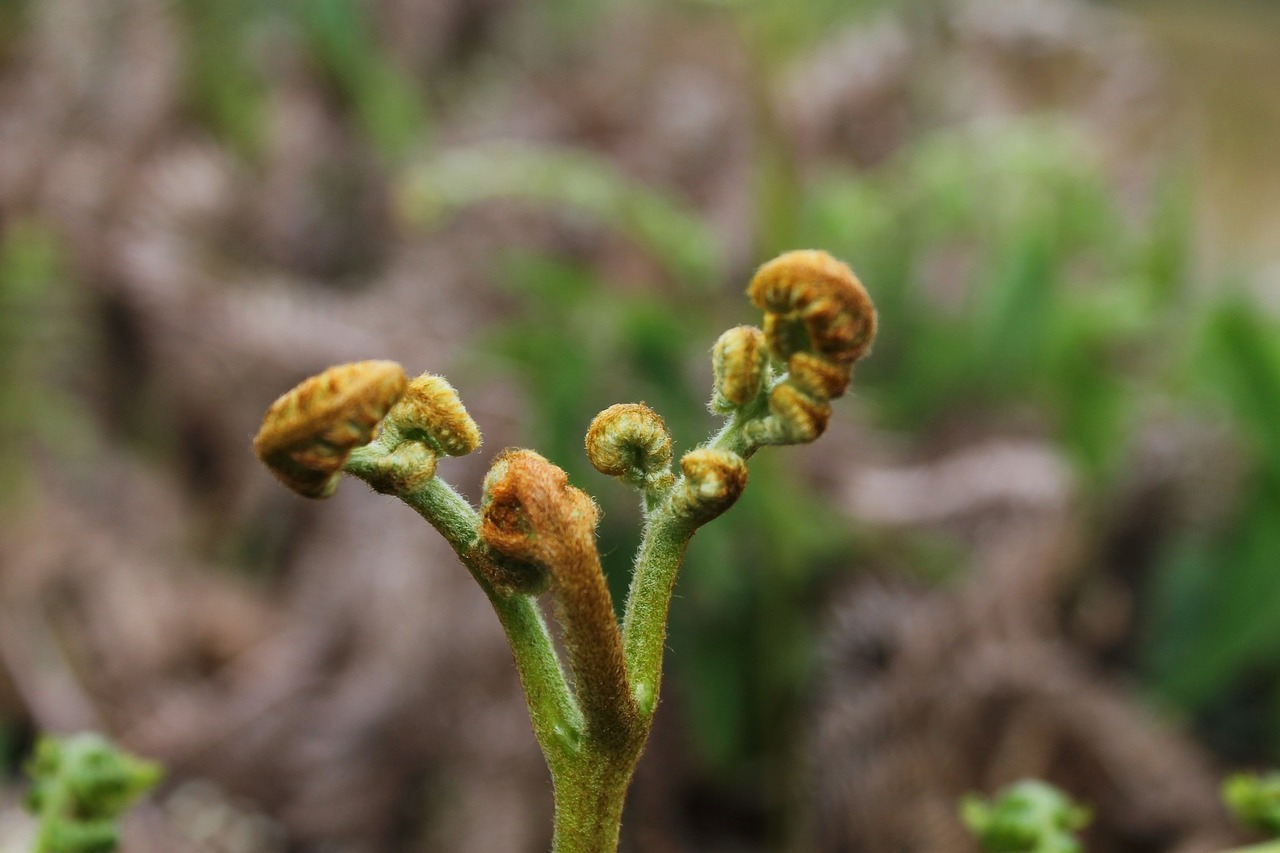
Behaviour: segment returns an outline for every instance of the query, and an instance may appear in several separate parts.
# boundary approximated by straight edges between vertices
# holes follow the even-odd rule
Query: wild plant
[[[302,383],[270,405],[253,446],[258,456],[288,488],[307,498],[327,498],[346,473],[406,502],[442,534],[488,597],[507,636],[527,701],[534,733],[552,776],[555,804],[554,853],[603,853],[617,849],[624,799],[657,710],[670,600],[687,545],[696,531],[731,507],[748,483],[748,461],[762,446],[810,443],[823,433],[831,415],[831,401],[846,393],[855,362],[869,351],[876,332],[876,312],[863,285],[847,266],[822,251],[794,251],[766,263],[753,276],[747,295],[764,314],[763,327],[741,326],[725,331],[712,347],[713,392],[709,407],[726,421],[715,435],[682,456],[676,473],[672,439],[660,415],[642,403],[615,404],[597,415],[586,432],[585,451],[593,467],[640,492],[644,526],[620,623],[617,617],[595,543],[598,510],[589,495],[570,485],[564,471],[531,449],[506,450],[495,459],[485,479],[478,509],[435,474],[441,457],[468,455],[480,446],[481,434],[448,380],[426,373],[411,381],[394,361],[366,361],[336,366]],[[548,593],[566,658],[563,664],[537,600]]]
[[[159,782],[163,772],[159,766],[126,753],[97,733],[84,733],[62,738],[45,736],[39,739],[27,769],[34,782],[27,794],[27,808],[39,818],[33,853],[109,853],[119,845],[119,822],[131,805]]]
[[[1222,792],[1223,800],[1237,820],[1250,829],[1265,835],[1273,840],[1227,853],[1280,853],[1280,771],[1260,774],[1242,773],[1229,776],[1223,783]]]
[[[1083,853],[1083,848],[1075,833],[1088,825],[1092,817],[1090,810],[1074,802],[1060,790],[1042,781],[1029,779],[1017,782],[1003,789],[989,802],[975,795],[966,796],[961,802],[961,818],[980,843],[983,850],[989,853]]]
[[[1065,793],[1054,786],[1037,779],[1025,779],[1007,786],[988,801],[972,793],[960,802],[960,817],[986,853],[1082,853],[1085,849],[1077,836],[1092,820],[1091,809],[1074,801]],[[1248,828],[1275,838],[1280,835],[1280,772],[1263,774],[1235,774],[1224,780],[1221,797],[1236,819]],[[1280,839],[1228,850],[1223,853],[1280,853]]]

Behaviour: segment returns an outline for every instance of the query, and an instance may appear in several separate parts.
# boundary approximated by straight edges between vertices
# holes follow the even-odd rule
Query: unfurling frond
[[[865,288],[849,268],[825,252],[805,250],[786,253],[762,266],[747,289],[752,301],[765,312],[763,337],[770,354],[788,373],[769,393],[769,416],[750,423],[745,431],[754,444],[788,444],[812,442],[825,430],[831,412],[829,401],[844,395],[850,381],[853,364],[870,350],[877,327],[876,311]]]
[[[368,444],[375,436],[379,424],[406,389],[407,380],[403,369],[396,362],[371,360],[336,366],[306,380],[276,400],[268,409],[254,443],[255,453],[285,485],[300,495],[311,498],[327,498],[336,488],[342,467],[353,449]]]
[[[752,279],[748,293],[754,304],[766,313],[765,331],[770,351],[779,361],[786,362],[794,352],[810,351],[832,362],[851,364],[869,352],[876,330],[876,312],[867,292],[849,267],[823,251],[801,250],[785,253],[763,265]]]
[[[425,441],[438,453],[451,456],[464,456],[480,447],[481,437],[479,429],[466,410],[453,386],[444,377],[425,373],[409,382],[403,395],[387,415],[388,421],[394,423],[404,439]]]
[[[661,417],[646,405],[633,403],[612,405],[594,418],[585,437],[585,448],[589,461],[601,473],[619,478],[630,485],[647,490],[667,488],[674,480],[670,467],[673,453],[671,437]]]
[[[750,326],[739,326],[724,332],[713,347],[713,369],[715,386],[711,406],[713,411],[728,413],[753,401],[761,392],[766,378],[767,358],[764,335],[760,329]]]
[[[681,467],[684,477],[672,498],[673,511],[679,516],[700,525],[720,515],[736,502],[746,485],[748,473],[746,462],[735,453],[709,448],[701,448],[686,453],[681,460]]]

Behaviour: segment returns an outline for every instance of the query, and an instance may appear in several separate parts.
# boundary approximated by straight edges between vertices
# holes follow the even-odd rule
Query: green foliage
[[[495,198],[509,198],[559,206],[621,232],[652,252],[685,284],[712,281],[720,265],[709,228],[681,202],[627,178],[607,161],[583,151],[509,143],[487,143],[443,154],[409,171],[399,204],[410,218],[424,224],[435,224],[440,218],[476,203]]]
[[[1223,705],[1242,678],[1280,678],[1280,646],[1273,629],[1280,617],[1280,577],[1274,569],[1280,561],[1280,532],[1274,522],[1280,512],[1280,435],[1277,431],[1276,401],[1280,398],[1280,327],[1239,296],[1229,296],[1208,315],[1191,378],[1198,403],[1230,423],[1254,459],[1234,509],[1217,528],[1184,530],[1168,544],[1162,570],[1154,576],[1146,662],[1158,694],[1176,707],[1203,714]],[[1274,721],[1280,713],[1280,695],[1264,700]],[[1271,723],[1271,755],[1280,747],[1280,726]],[[1253,741],[1247,752],[1255,755],[1257,735],[1241,735]]]
[[[1262,483],[1251,488],[1238,515],[1219,533],[1191,532],[1178,537],[1169,548],[1162,571],[1154,577],[1148,663],[1157,693],[1176,707],[1199,712],[1220,699],[1242,675],[1262,667],[1274,673],[1279,646],[1273,629],[1280,616],[1280,581],[1274,568],[1280,558],[1280,534],[1274,522],[1280,510],[1280,494],[1274,484]]]
[[[423,141],[427,123],[422,93],[410,77],[397,68],[388,53],[379,47],[370,24],[367,5],[353,0],[295,0],[287,7],[294,16],[311,54],[347,105],[354,112],[358,124],[382,154],[395,162]]]
[[[1082,853],[1083,848],[1073,834],[1088,825],[1091,819],[1090,809],[1077,805],[1057,788],[1037,780],[1023,780],[1003,789],[990,803],[975,795],[970,795],[963,800],[961,806],[962,819],[987,853]]]
[[[291,46],[312,62],[374,149],[390,162],[399,162],[413,146],[423,143],[428,125],[423,93],[413,79],[398,67],[373,31],[366,6],[353,0],[288,0],[261,4],[252,0],[179,0],[177,7],[183,21],[187,43],[186,91],[193,115],[250,160],[260,152],[271,96],[267,63],[273,52]]]
[[[268,18],[262,13],[264,5],[250,0],[180,0],[175,6],[184,24],[187,43],[185,77],[186,96],[193,114],[234,148],[244,154],[252,154],[260,148],[268,106],[267,78],[255,60],[260,59],[265,39],[271,35]]]
[[[0,501],[10,498],[23,486],[32,445],[55,446],[62,453],[82,443],[84,418],[76,411],[65,388],[57,381],[74,372],[73,364],[81,334],[76,310],[78,302],[67,280],[64,248],[54,231],[36,220],[16,219],[0,241]]]
[[[10,57],[10,52],[19,42],[20,36],[24,33],[29,21],[32,4],[31,0],[0,0],[0,66]]]
[[[803,237],[861,257],[860,272],[876,282],[885,323],[902,332],[883,342],[866,372],[884,416],[900,428],[923,429],[958,410],[1013,410],[1031,403],[1049,417],[1055,433],[1086,471],[1102,475],[1122,457],[1137,401],[1137,380],[1150,377],[1128,372],[1165,366],[1156,356],[1160,332],[1176,321],[1182,261],[1173,236],[1182,220],[1170,213],[1180,199],[1172,193],[1152,217],[1160,226],[1127,221],[1102,171],[1081,141],[1062,125],[1036,119],[929,135],[875,175],[822,175],[806,192]]]
[[[771,63],[793,56],[810,47],[834,31],[893,9],[908,5],[908,0],[813,0],[800,4],[784,0],[679,0],[682,4],[692,9],[716,10],[731,14],[738,25],[744,30],[756,53],[764,56]]]
[[[1265,833],[1272,837],[1280,837],[1280,773],[1273,772],[1266,774],[1239,774],[1228,777],[1223,783],[1223,799],[1237,819],[1247,826]]]
[[[159,766],[126,753],[101,736],[93,733],[84,733],[63,738],[45,736],[38,741],[27,770],[33,781],[26,800],[27,808],[40,819],[34,853],[107,853],[117,848],[119,840],[119,821],[131,805],[159,782],[163,772]]]

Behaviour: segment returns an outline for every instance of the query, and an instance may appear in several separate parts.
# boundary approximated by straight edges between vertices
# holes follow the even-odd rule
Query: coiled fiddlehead
[[[391,361],[362,361],[333,367],[303,382],[279,398],[269,407],[253,444],[256,455],[284,485],[306,498],[326,498],[335,491],[344,465],[354,449],[367,444],[373,439],[379,424],[407,387],[407,379],[401,366]]]
[[[747,290],[752,302],[765,313],[762,335],[771,358],[787,372],[769,391],[769,416],[756,421],[748,428],[748,436],[755,444],[791,444],[812,442],[825,431],[831,412],[830,401],[843,395],[849,385],[853,364],[870,350],[877,328],[876,311],[864,287],[848,266],[824,252],[808,250],[788,252],[760,267]]]

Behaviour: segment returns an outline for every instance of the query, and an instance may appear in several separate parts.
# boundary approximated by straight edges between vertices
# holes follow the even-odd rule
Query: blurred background
[[[624,851],[971,851],[955,814],[959,796],[1036,775],[1095,805],[1090,851],[1215,851],[1240,841],[1216,799],[1224,771],[1280,763],[1280,6],[1263,0],[368,0],[0,0],[0,806],[0,850],[25,850],[20,768],[36,732],[96,729],[167,765],[168,781],[127,827],[130,853],[541,851],[549,842],[551,793],[502,634],[484,598],[438,537],[407,508],[351,482],[325,503],[292,497],[254,459],[248,445],[266,405],[300,379],[339,361],[381,357],[449,376],[485,433],[485,447],[439,472],[475,500],[487,462],[506,445],[535,446],[602,503],[601,549],[616,590],[624,590],[639,517],[632,493],[587,466],[580,443],[592,415],[613,402],[645,400],[662,414],[685,450],[711,430],[709,346],[724,327],[758,320],[742,293],[754,267],[785,248],[825,248],[852,264],[879,304],[882,334],[821,442],[757,455],[744,500],[694,540],[674,600],[663,703],[623,821]]]

